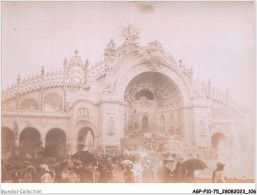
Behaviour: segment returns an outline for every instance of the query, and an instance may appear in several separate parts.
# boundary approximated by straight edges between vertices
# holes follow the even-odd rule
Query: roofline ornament
[[[134,43],[138,38],[139,40],[139,36],[140,32],[139,30],[140,28],[132,24],[128,24],[127,26],[121,26],[120,28],[121,32],[121,36],[124,38],[125,38],[125,42],[132,43],[130,42]]]

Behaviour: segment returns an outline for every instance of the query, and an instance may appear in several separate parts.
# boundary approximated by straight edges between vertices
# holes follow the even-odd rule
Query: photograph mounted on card
[[[254,56],[254,2],[137,2],[2,2],[2,82],[1,175],[2,183],[98,183],[129,183],[133,186],[139,183],[179,183],[186,185],[190,183],[254,183],[254,143]]]

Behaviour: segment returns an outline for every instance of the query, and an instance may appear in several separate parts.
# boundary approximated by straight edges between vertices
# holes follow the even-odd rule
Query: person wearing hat
[[[143,182],[146,183],[151,181],[151,171],[150,166],[146,165],[143,167],[142,176]]]
[[[75,168],[72,166],[68,167],[67,177],[68,181],[68,182],[73,183],[78,183],[79,182],[79,178],[78,174],[75,173]]]
[[[160,182],[162,183],[166,183],[171,182],[172,177],[172,173],[170,169],[168,168],[167,163],[168,163],[166,159],[165,161],[164,159],[163,164],[159,169],[158,172],[158,177]]]
[[[182,182],[182,164],[179,162],[177,162],[175,169],[173,171],[173,182],[178,183]]]
[[[134,181],[134,175],[133,170],[132,172],[133,166],[131,165],[127,165],[125,166],[126,170],[123,174],[125,182],[126,183],[133,183]]]
[[[33,169],[34,167],[30,165],[26,167],[24,173],[22,177],[22,183],[32,183],[32,175]]]
[[[225,183],[224,174],[224,167],[226,165],[219,162],[217,164],[217,168],[213,171],[212,180],[213,183]]]
[[[40,167],[42,168],[44,173],[43,174],[41,178],[41,183],[51,183],[52,181],[51,175],[50,174],[50,170],[48,166],[47,165],[44,165]]]

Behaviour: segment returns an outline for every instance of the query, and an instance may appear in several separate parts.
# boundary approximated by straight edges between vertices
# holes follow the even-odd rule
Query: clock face
[[[75,84],[75,85],[82,84],[83,84],[85,79],[84,78],[85,72],[82,67],[77,66],[73,66],[69,68],[68,73],[68,83]]]

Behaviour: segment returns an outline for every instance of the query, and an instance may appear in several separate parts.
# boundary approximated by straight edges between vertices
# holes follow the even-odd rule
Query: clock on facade
[[[72,84],[79,85],[84,83],[85,81],[85,70],[80,66],[73,66],[69,68],[68,71],[68,82]]]

